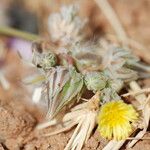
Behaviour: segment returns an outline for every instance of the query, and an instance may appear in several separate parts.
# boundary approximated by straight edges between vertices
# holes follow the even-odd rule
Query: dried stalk
[[[130,137],[125,140],[150,140],[150,137],[145,137],[141,138],[135,137]]]
[[[135,139],[131,141],[128,145],[128,148],[130,148],[134,146],[138,141],[140,139],[142,139],[142,138],[145,134],[147,130],[149,124],[150,116],[150,104],[149,106],[150,100],[150,94],[147,99],[145,95],[145,94],[141,94],[137,96],[135,96],[135,97],[139,103],[143,106],[144,106],[143,111],[142,110],[143,116],[144,126],[143,130],[138,133],[138,134],[134,137],[139,139],[136,139]],[[135,81],[130,83],[130,88],[134,91],[139,90],[140,88],[140,87]]]
[[[122,145],[123,145],[126,140],[122,140],[118,142],[119,141],[112,140],[102,149],[105,150],[119,150]]]
[[[119,20],[114,10],[107,0],[95,0],[97,4],[100,8],[106,17],[116,33],[118,37],[122,42],[123,44],[127,44],[128,43],[127,41],[127,37],[126,32],[125,32],[123,27],[122,26],[122,25]]]
[[[140,94],[147,93],[149,93],[150,92],[150,88],[145,88],[147,89],[142,89],[134,92],[130,92],[122,95],[123,97],[132,96],[130,95],[135,96],[136,96]]]
[[[29,33],[17,30],[18,29],[12,29],[14,28],[0,26],[0,34],[4,34],[4,35],[16,37],[31,41],[35,40],[39,40],[40,38],[40,37],[34,34]]]

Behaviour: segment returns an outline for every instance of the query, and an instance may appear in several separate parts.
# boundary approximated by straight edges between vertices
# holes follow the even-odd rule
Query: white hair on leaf
[[[82,31],[85,26],[87,19],[81,19],[78,15],[78,7],[74,5],[71,5],[67,6],[63,6],[60,11],[60,13],[54,13],[49,16],[48,21],[48,26],[49,32],[53,42],[57,42],[59,41],[62,45],[66,45],[72,42],[75,42],[81,40],[83,38],[83,34]]]

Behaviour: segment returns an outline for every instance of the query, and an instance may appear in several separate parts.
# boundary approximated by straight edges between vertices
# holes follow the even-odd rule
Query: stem
[[[104,14],[111,25],[118,36],[118,37],[122,42],[122,43],[126,45],[127,43],[127,36],[125,31],[122,25],[119,20],[117,15],[116,14],[114,10],[107,0],[95,0],[95,1]]]
[[[10,27],[8,27],[0,26],[0,34],[7,35],[7,36],[11,36],[20,38],[31,41],[40,39],[41,38],[37,35],[22,31],[16,30],[18,29],[14,29]]]

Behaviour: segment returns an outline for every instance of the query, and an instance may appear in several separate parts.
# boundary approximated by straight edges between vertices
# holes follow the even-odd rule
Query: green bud
[[[121,92],[120,91],[123,87],[123,81],[119,79],[110,79],[108,82],[107,88],[108,87],[113,89],[117,92]]]
[[[57,62],[57,59],[55,54],[51,52],[45,52],[39,53],[35,51],[33,57],[33,61],[32,59],[33,64],[34,64],[38,67],[42,68],[42,69],[46,70],[50,69],[50,68],[55,66]]]
[[[104,89],[107,83],[107,79],[106,78],[102,73],[98,72],[90,72],[86,74],[85,77],[85,83],[88,89],[88,90],[92,90],[94,92]]]
[[[38,64],[44,69],[49,69],[54,66],[56,65],[57,60],[55,54],[54,54],[50,52],[42,54],[40,63]]]

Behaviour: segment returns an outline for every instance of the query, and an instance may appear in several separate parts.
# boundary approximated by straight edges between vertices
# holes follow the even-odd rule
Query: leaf
[[[81,75],[81,74],[74,72],[74,74],[69,82],[65,85],[63,90],[61,94],[62,95],[61,99],[62,98],[61,102],[59,106],[56,110],[56,112],[60,110],[61,108],[62,110],[62,107],[69,103],[72,99],[73,100],[74,97],[78,95],[78,94],[81,90],[83,86],[83,79]]]
[[[59,93],[60,93],[64,86],[67,82],[68,81],[70,80],[70,75],[68,69],[67,69],[64,67],[58,66],[60,67],[52,68],[50,72],[48,72],[47,77],[48,82],[47,89],[48,106],[48,108],[47,117],[51,116],[51,115],[55,108],[57,103],[59,103],[58,98]]]
[[[53,70],[49,77],[49,86],[48,90],[49,106],[47,116],[48,118],[52,118],[59,113],[60,110],[72,100],[80,93],[83,86],[83,79],[82,75],[76,72],[76,70],[71,68],[69,69],[68,70],[63,67],[57,67],[57,68]]]

